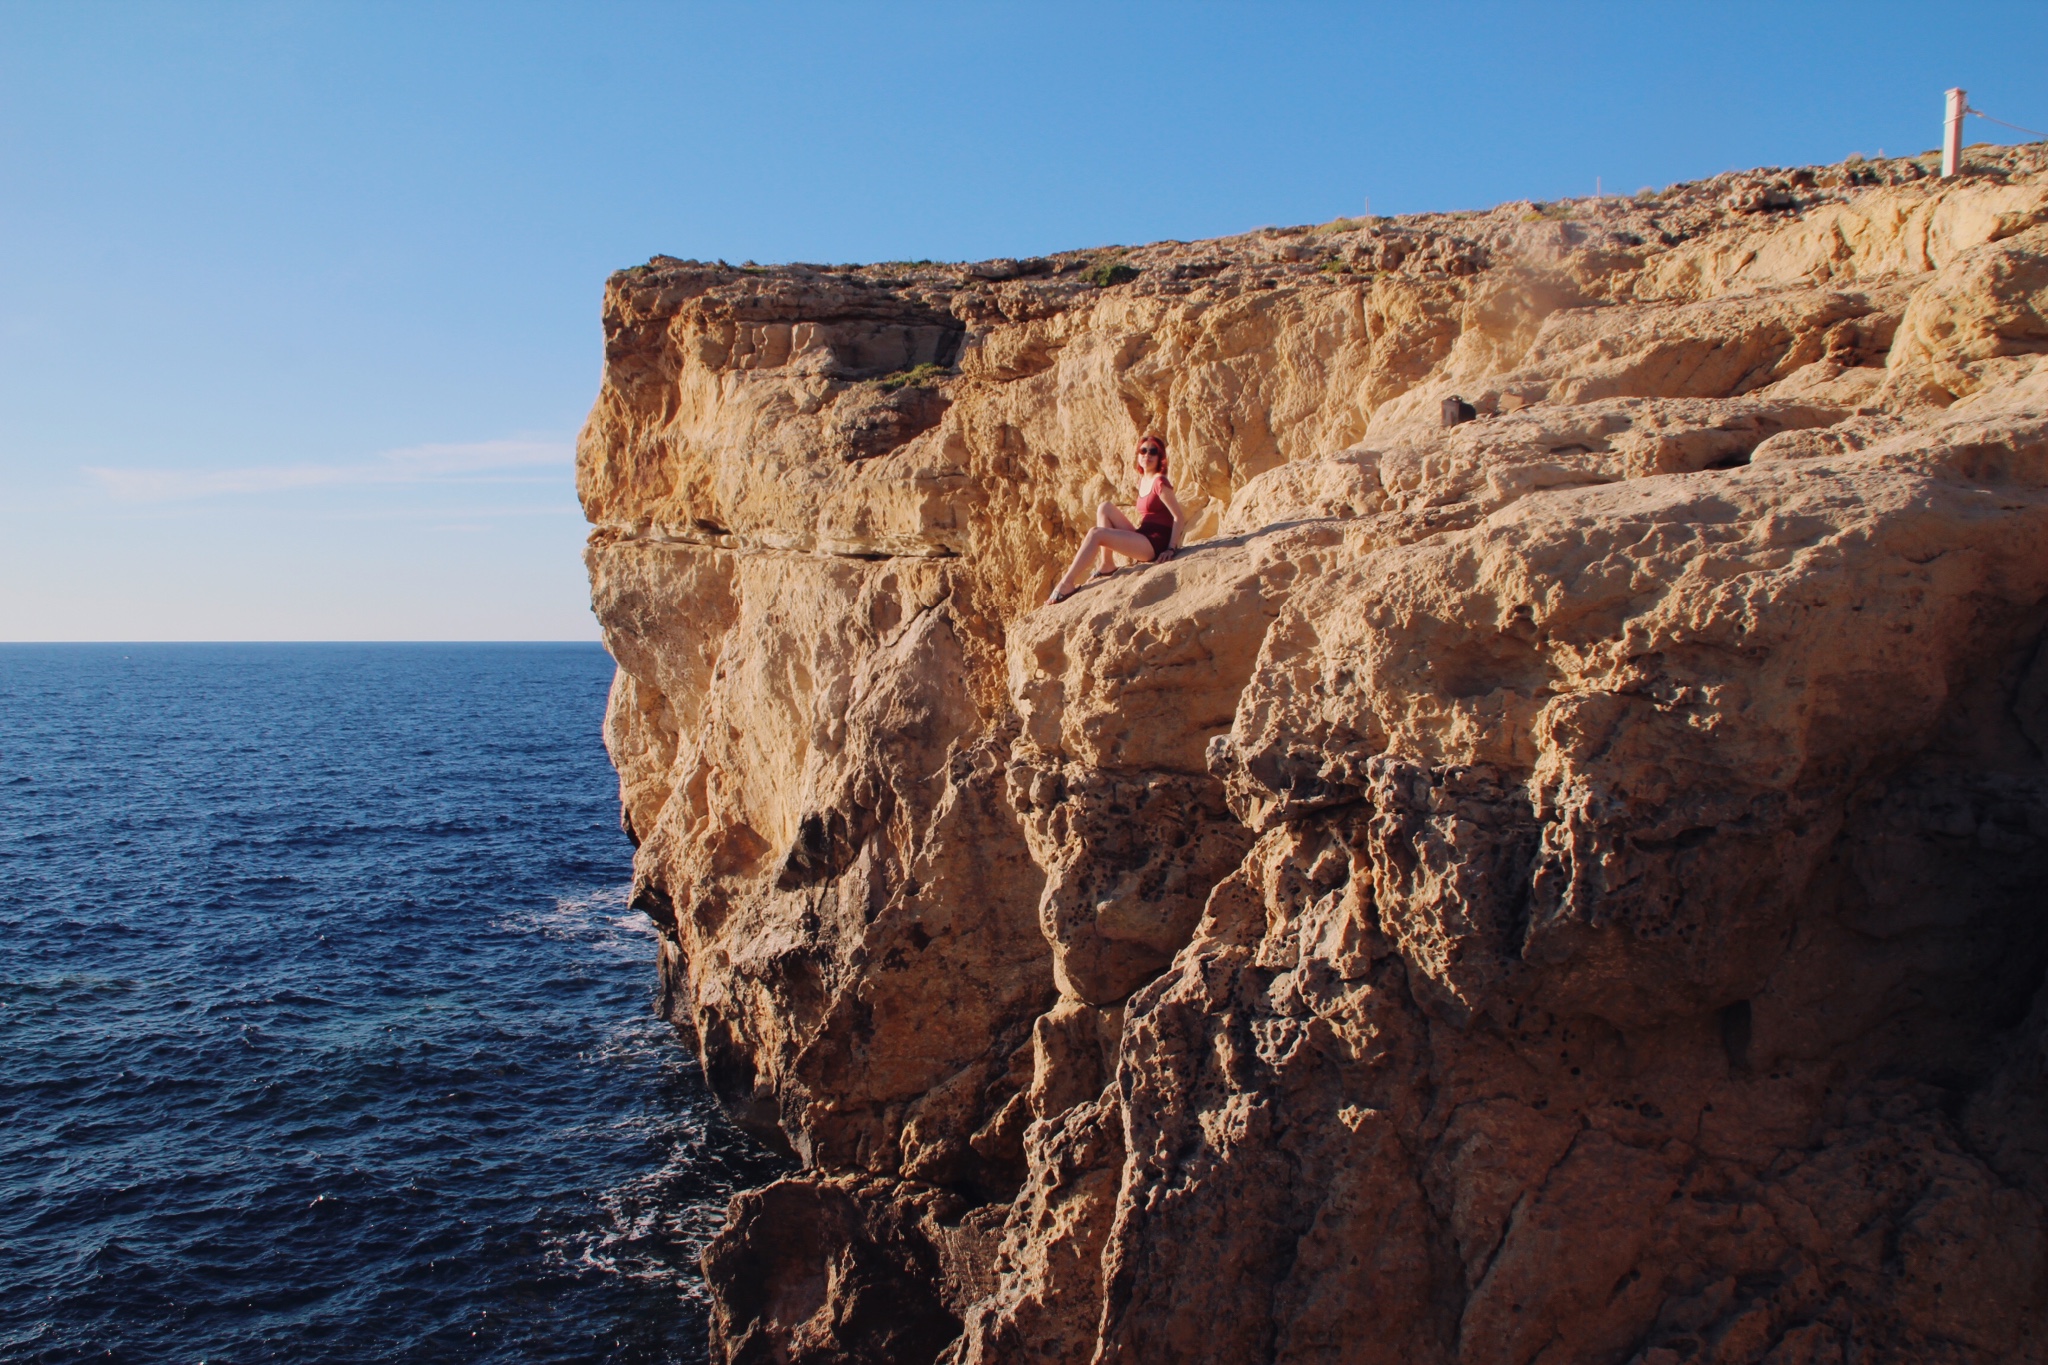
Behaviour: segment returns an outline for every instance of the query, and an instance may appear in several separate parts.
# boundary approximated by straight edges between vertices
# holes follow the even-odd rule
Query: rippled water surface
[[[703,1312],[693,1261],[732,1188],[765,1178],[767,1161],[714,1115],[687,1055],[651,1014],[653,941],[623,900],[629,860],[599,733],[610,663],[597,646],[0,646],[0,1361],[686,1361],[702,1359]]]

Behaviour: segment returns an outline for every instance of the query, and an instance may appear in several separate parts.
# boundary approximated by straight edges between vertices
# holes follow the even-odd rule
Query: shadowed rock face
[[[607,721],[642,906],[661,928],[664,1006],[730,1110],[799,1158],[796,1175],[741,1197],[707,1258],[717,1354],[731,1361],[1684,1362],[2041,1361],[2048,1298],[2048,153],[2016,148],[1947,183],[1904,161],[1729,176],[1643,199],[1368,222],[977,266],[731,269],[657,258],[608,284],[606,380],[578,451],[595,607],[619,667]],[[1036,608],[1102,500],[1131,501],[1129,451],[1142,430],[1166,433],[1192,548]],[[1440,426],[1452,395],[1476,418]]]

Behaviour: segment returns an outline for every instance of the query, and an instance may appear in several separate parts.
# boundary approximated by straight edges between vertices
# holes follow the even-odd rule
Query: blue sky
[[[208,3],[0,3],[0,639],[591,639],[568,450],[598,383],[602,279],[655,253],[752,261],[974,258],[1237,232],[1264,224],[1459,207],[1661,185],[1734,167],[1926,150],[1938,141],[1942,89],[1961,83],[1975,105],[2019,124],[2048,129],[2048,4],[1919,4],[1006,4]],[[2019,139],[1973,119],[1971,140]]]

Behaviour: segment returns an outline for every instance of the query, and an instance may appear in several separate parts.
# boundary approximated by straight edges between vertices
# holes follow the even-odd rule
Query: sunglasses
[[[1141,444],[1137,451],[1141,454],[1150,453],[1164,454],[1164,447],[1151,444]]]

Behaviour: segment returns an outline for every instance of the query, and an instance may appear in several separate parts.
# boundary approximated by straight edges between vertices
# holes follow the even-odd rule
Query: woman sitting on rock
[[[1165,438],[1149,432],[1138,443],[1135,463],[1138,473],[1135,526],[1131,517],[1109,501],[1099,505],[1096,527],[1088,532],[1069,569],[1054,587],[1046,605],[1058,604],[1072,595],[1091,560],[1098,564],[1092,578],[1101,578],[1115,572],[1113,556],[1120,555],[1137,562],[1165,562],[1175,557],[1184,531],[1184,517],[1168,477]]]

